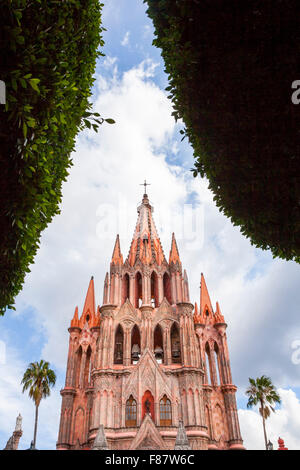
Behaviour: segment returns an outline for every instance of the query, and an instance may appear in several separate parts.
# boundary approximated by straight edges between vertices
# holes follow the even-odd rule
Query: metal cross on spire
[[[152,184],[147,183],[145,179],[143,184],[139,184],[144,186],[144,194],[148,193],[147,192],[147,191],[146,187]]]

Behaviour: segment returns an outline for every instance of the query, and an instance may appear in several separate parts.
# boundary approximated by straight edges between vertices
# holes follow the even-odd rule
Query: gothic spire
[[[207,309],[212,316],[213,314],[213,310],[210,298],[208,291],[203,273],[201,273],[201,285],[200,304],[200,314],[204,314]]]
[[[144,264],[149,264],[152,262],[156,262],[160,266],[165,259],[165,258],[161,243],[156,229],[153,217],[153,208],[150,204],[147,194],[145,192],[142,202],[137,210],[138,214],[138,217],[127,260],[132,267],[139,259]]]
[[[174,231],[172,234],[172,238],[170,254],[169,259],[169,264],[174,263],[175,265],[177,261],[179,265],[180,264],[181,264],[179,253],[175,236]]]
[[[215,322],[218,323],[225,323],[225,321],[224,317],[221,312],[219,305],[218,301],[217,303],[216,301],[216,305]]]
[[[121,251],[120,245],[119,234],[117,234],[116,240],[114,248],[111,262],[116,265],[123,265],[123,257]]]
[[[79,325],[78,308],[78,306],[76,306],[73,318],[71,321],[71,328],[74,327],[78,327]]]
[[[92,276],[89,284],[85,301],[84,307],[83,309],[82,316],[85,316],[88,312],[89,310],[90,315],[94,316],[95,314],[95,301],[94,284],[94,280],[93,276]]]

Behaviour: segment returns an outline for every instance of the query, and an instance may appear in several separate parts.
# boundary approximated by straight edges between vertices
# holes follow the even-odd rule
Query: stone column
[[[176,274],[177,273],[173,272],[171,274],[171,289],[172,303],[175,304],[177,303],[177,298],[178,298],[177,294],[176,283]]]
[[[190,388],[187,392],[187,403],[188,419],[188,423],[189,425],[193,425],[194,423],[194,419],[193,400],[193,395],[191,390]]]
[[[235,385],[229,384],[231,385],[226,385],[222,386],[222,391],[224,395],[225,410],[226,414],[229,434],[229,444],[235,448],[239,447],[243,448],[243,441],[241,437],[238,416],[235,393],[237,389]]]
[[[79,387],[81,390],[84,386],[84,375],[86,362],[86,358],[87,354],[86,350],[82,350],[82,355],[80,368],[79,383]]]
[[[166,364],[168,365],[172,363],[172,358],[171,343],[170,328],[169,326],[165,328],[166,332]]]
[[[131,330],[130,326],[127,326],[125,329],[124,334],[124,338],[123,357],[123,364],[127,366],[131,364]]]
[[[131,304],[135,307],[135,279],[134,275],[131,274],[130,276],[129,295]]]
[[[201,425],[200,413],[199,404],[199,394],[198,390],[196,390],[193,395],[194,401],[195,419],[195,424],[197,425]]]
[[[141,307],[142,315],[143,321],[142,319],[143,338],[144,338],[142,342],[143,344],[143,348],[148,348],[152,350],[153,349],[153,345],[152,324],[152,316],[153,308],[149,305],[145,305]]]
[[[181,277],[180,273],[177,270],[176,275],[176,281],[177,299],[177,303],[179,302],[183,302],[182,292]]]
[[[158,277],[158,301],[159,305],[160,305],[162,301],[164,296],[163,285],[163,278],[162,274],[159,274]]]
[[[74,339],[79,336],[81,329],[76,327],[70,327],[68,330],[70,334],[69,341],[69,347],[67,367],[66,377],[66,381],[65,383],[66,387],[74,387],[75,385],[76,369],[76,348],[78,345],[77,340]]]

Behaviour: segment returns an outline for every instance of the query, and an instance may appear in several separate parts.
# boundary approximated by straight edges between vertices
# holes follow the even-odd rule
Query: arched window
[[[88,386],[90,384],[91,380],[91,357],[92,351],[90,346],[89,345],[87,350],[86,357],[85,367],[84,376],[84,382],[85,386]]]
[[[139,329],[137,325],[135,325],[132,330],[131,335],[131,363],[134,364],[138,362],[140,357],[141,349],[140,333]]]
[[[142,278],[140,272],[137,272],[136,276],[135,277],[135,308],[139,308],[141,306],[142,302]]]
[[[154,331],[154,354],[156,359],[158,363],[163,363],[164,359],[163,340],[162,330],[160,325],[158,323]]]
[[[151,303],[152,307],[158,307],[158,279],[157,275],[155,271],[153,271],[151,275]]]
[[[212,384],[211,364],[210,355],[210,351],[208,343],[206,343],[205,350],[205,358],[206,374],[207,384]]]
[[[167,397],[165,394],[162,399],[160,401],[160,425],[163,426],[171,426],[172,424],[172,415],[171,402]]]
[[[123,364],[123,353],[124,335],[123,330],[121,325],[118,325],[115,335],[114,357],[114,364]]]
[[[168,273],[165,273],[163,277],[163,284],[164,296],[168,301],[171,305],[172,303],[171,290],[171,286],[170,275],[169,277]]]
[[[80,372],[81,368],[82,352],[82,348],[81,345],[77,351],[76,356],[76,374],[75,383],[75,387],[80,387]]]
[[[217,343],[215,343],[214,346],[214,353],[216,368],[216,372],[217,378],[216,376],[217,382],[216,386],[217,385],[221,385],[221,375],[220,362],[219,349]]]
[[[127,401],[126,403],[125,418],[125,426],[128,427],[132,427],[137,425],[137,404],[132,395],[131,395]]]
[[[180,341],[180,337],[178,327],[176,323],[174,322],[171,329],[171,344],[172,362],[175,363],[181,363],[181,354]]]
[[[123,278],[122,281],[122,305],[124,304],[126,300],[130,298],[130,281],[128,273],[126,273]]]

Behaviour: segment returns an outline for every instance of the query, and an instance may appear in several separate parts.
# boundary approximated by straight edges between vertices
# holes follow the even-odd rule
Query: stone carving
[[[179,424],[176,440],[174,450],[190,450],[191,448],[189,444],[185,428],[182,421],[180,421]]]
[[[92,450],[108,450],[108,446],[106,438],[103,424],[100,424],[96,437],[93,444]]]

